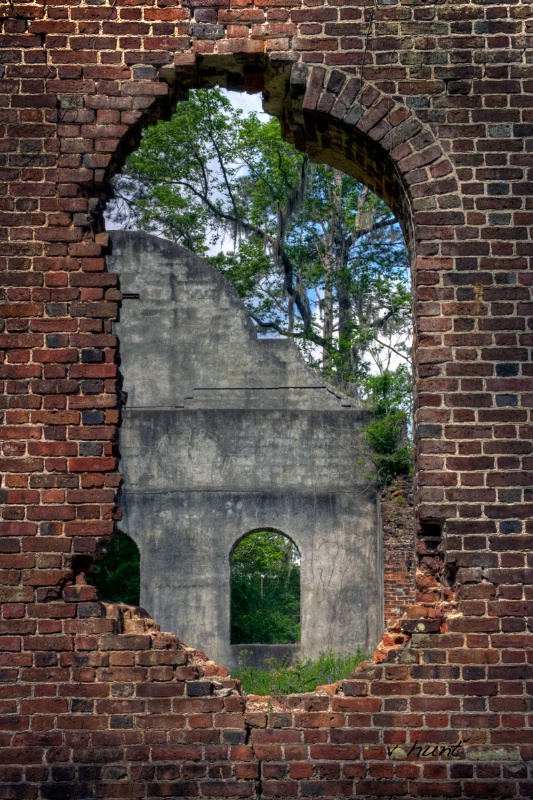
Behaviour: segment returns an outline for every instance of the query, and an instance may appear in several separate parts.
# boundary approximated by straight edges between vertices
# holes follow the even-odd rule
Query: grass
[[[255,668],[244,664],[238,671],[232,671],[232,677],[240,680],[244,691],[248,694],[267,695],[282,695],[311,692],[318,686],[332,683],[347,676],[362,662],[368,658],[360,652],[349,654],[334,653],[330,651],[321,655],[318,659],[314,660],[309,659],[303,662],[299,661],[292,666],[288,666],[282,662],[271,659],[268,668]]]

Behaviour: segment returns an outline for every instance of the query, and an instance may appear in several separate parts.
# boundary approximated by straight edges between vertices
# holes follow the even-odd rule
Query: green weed
[[[361,662],[365,661],[367,657],[358,650],[357,653],[345,654],[330,652],[325,653],[315,660],[298,661],[293,666],[289,666],[285,663],[271,659],[267,662],[269,668],[254,668],[245,663],[236,671],[232,671],[232,677],[240,680],[244,691],[248,694],[267,695],[284,695],[311,692],[318,686],[332,683],[349,675]]]

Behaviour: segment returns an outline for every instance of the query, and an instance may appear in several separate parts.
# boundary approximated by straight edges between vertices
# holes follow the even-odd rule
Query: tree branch
[[[411,359],[407,356],[403,354],[391,345],[386,343],[375,337],[374,340],[383,347],[384,347],[396,354],[399,357],[405,360],[408,364],[412,363]]]
[[[405,310],[409,310],[411,306],[401,305],[397,305],[388,311],[383,317],[379,318],[372,323],[373,328],[382,328],[389,319],[395,315],[398,311]]]
[[[386,218],[373,224],[371,229],[358,229],[347,235],[347,246],[350,248],[363,237],[378,230],[386,228],[395,224],[396,220],[393,218]]]
[[[305,331],[295,332],[290,332],[282,328],[279,324],[271,322],[265,322],[252,312],[248,311],[248,313],[252,320],[260,327],[274,330],[285,338],[298,339],[305,339],[323,347],[329,348],[330,352],[335,350],[328,342],[313,331],[306,333]]]

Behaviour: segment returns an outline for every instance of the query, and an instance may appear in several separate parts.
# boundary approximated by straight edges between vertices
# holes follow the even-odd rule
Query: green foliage
[[[231,555],[231,642],[235,644],[246,643],[293,643],[300,640],[300,574],[298,550],[287,537],[273,531],[260,531],[246,536],[237,543]]]
[[[140,554],[136,543],[127,535],[118,529],[109,542],[104,554],[96,563],[94,568],[93,581],[100,595],[107,600],[115,602],[121,602],[131,605],[138,605],[140,593]]]
[[[408,436],[408,426],[411,416],[410,410],[412,389],[410,373],[403,365],[393,370],[385,370],[381,374],[368,376],[363,383],[367,392],[367,402],[375,417],[365,431],[365,437],[373,450],[373,459],[378,479],[383,484],[389,484],[396,476],[408,474],[412,471],[412,444]]]
[[[232,672],[232,677],[240,680],[244,691],[248,694],[267,695],[285,695],[289,694],[311,692],[318,686],[329,684],[346,677],[366,658],[360,651],[348,655],[330,652],[321,655],[317,660],[298,661],[294,666],[288,666],[272,659],[268,669],[255,668],[244,665],[238,670]]]

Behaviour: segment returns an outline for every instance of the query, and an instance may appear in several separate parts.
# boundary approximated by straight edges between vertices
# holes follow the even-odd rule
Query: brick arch
[[[415,316],[414,339],[415,395],[419,389],[418,377],[425,374],[425,363],[433,364],[442,354],[424,349],[419,360],[417,346],[417,321],[424,316],[425,286],[434,282],[435,273],[449,268],[451,260],[429,255],[435,239],[447,238],[451,226],[465,223],[458,183],[453,165],[429,126],[421,121],[413,110],[397,98],[388,96],[375,85],[337,67],[308,66],[302,61],[291,66],[272,64],[261,55],[240,60],[229,54],[212,60],[205,57],[199,64],[175,68],[132,67],[142,87],[142,108],[129,117],[131,124],[95,173],[96,186],[101,190],[135,147],[145,126],[167,116],[189,88],[217,83],[239,90],[265,90],[267,109],[279,115],[284,135],[314,160],[327,163],[349,173],[367,185],[388,203],[399,220],[411,253],[415,304],[420,304]],[[416,622],[394,619],[392,633],[395,643],[403,643],[422,617],[440,620],[449,610],[453,594],[450,590],[441,530],[435,535],[434,510],[426,511],[421,503],[425,489],[418,486],[416,498],[422,519],[429,518],[430,533],[419,523],[418,564],[417,577],[419,604],[412,612]],[[123,97],[137,97],[137,90],[128,83],[123,88]],[[392,640],[389,631],[380,647],[386,651]]]
[[[453,258],[438,256],[435,242],[450,240],[455,226],[465,225],[466,217],[455,167],[442,145],[428,125],[423,123],[411,109],[397,98],[385,94],[375,85],[337,68],[309,67],[301,63],[294,66],[291,73],[291,91],[300,99],[301,107],[288,123],[296,143],[313,158],[349,172],[366,184],[389,204],[399,220],[411,253],[414,309],[414,337],[413,344],[415,411],[415,434],[419,441],[427,436],[431,411],[425,408],[427,383],[438,371],[437,365],[450,356],[450,349],[429,347],[433,310],[428,301],[434,297],[433,287],[438,281],[438,274],[452,269]],[[414,619],[398,624],[403,633],[414,631],[420,623],[415,618],[431,616],[433,622],[425,621],[426,629],[439,627],[438,619],[450,611],[453,598],[453,573],[447,565],[443,539],[446,511],[432,505],[432,490],[420,480],[420,460],[416,457],[424,454],[424,442],[415,452],[415,502],[418,558],[417,583],[419,605],[410,609]],[[390,642],[389,634],[385,634],[384,642]],[[426,346],[420,349],[421,340]]]
[[[375,85],[337,68],[311,67],[299,62],[291,71],[291,89],[295,95],[302,94],[300,114],[293,135],[298,146],[307,151],[311,157],[348,171],[368,186],[388,203],[399,219],[410,247],[415,249],[417,240],[432,236],[433,232],[421,230],[415,235],[415,225],[424,225],[424,219],[417,221],[418,211],[459,206],[458,185],[452,164],[428,125],[424,124],[411,109],[397,98],[387,95]]]
[[[133,66],[130,80],[121,83],[121,99],[101,99],[97,95],[86,99],[87,106],[99,110],[103,120],[118,117],[109,106],[125,107],[129,110],[120,112],[120,124],[96,126],[92,134],[94,139],[104,139],[99,156],[85,158],[88,169],[80,182],[88,186],[102,187],[121,166],[129,152],[136,148],[144,126],[169,115],[173,107],[189,88],[218,83],[240,91],[266,91],[266,109],[281,118],[283,134],[313,158],[348,171],[368,186],[386,201],[399,218],[410,247],[415,245],[414,224],[421,226],[417,240],[433,239],[436,227],[465,223],[460,210],[447,217],[446,210],[461,208],[459,186],[453,165],[430,126],[420,120],[414,111],[398,98],[386,94],[374,84],[354,76],[352,71],[332,67],[310,66],[300,61],[289,67],[259,55],[240,60],[229,54],[215,59],[204,57],[197,67],[198,55],[185,67]],[[435,211],[433,218],[422,215],[417,220],[418,213]],[[272,100],[270,93],[275,92],[278,96]],[[64,99],[67,109],[71,98]]]

